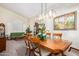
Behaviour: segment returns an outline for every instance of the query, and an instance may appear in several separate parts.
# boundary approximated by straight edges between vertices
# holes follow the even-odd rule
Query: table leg
[[[66,56],[63,51],[62,53],[61,51],[62,56]]]

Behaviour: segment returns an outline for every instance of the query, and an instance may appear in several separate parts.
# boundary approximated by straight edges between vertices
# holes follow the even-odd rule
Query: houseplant
[[[32,32],[29,27],[27,27],[26,32],[27,33],[31,33]]]
[[[39,40],[45,40],[46,39],[45,28],[45,24],[40,24],[38,37],[41,39]]]

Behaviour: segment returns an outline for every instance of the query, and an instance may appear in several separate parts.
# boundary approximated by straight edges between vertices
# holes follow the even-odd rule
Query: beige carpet
[[[1,53],[0,54],[0,55],[5,56],[25,56],[26,50],[26,48],[24,40],[6,40],[6,51],[4,51]]]
[[[25,56],[26,50],[26,46],[24,40],[6,40],[6,51],[2,51],[4,52],[0,53],[0,56]],[[79,52],[77,51],[72,50],[71,52],[66,51],[65,54],[65,55],[70,56],[79,56]],[[46,52],[42,51],[43,54],[46,54],[44,53]],[[27,52],[28,52],[28,51],[27,50]],[[28,54],[27,53],[27,55],[28,55]],[[60,56],[61,56],[61,55],[60,54]]]

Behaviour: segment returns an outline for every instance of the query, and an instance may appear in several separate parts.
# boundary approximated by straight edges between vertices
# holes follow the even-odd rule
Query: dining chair
[[[41,46],[39,45],[41,44],[35,43],[37,41],[37,39],[36,37],[32,37],[26,36],[25,42],[26,44],[27,49],[26,47],[26,54],[28,50],[29,54],[28,52],[29,56],[32,54],[32,55],[37,56],[53,56],[54,55],[55,56],[59,54],[58,52],[61,52],[57,50],[56,52],[58,53],[56,53],[52,51],[53,52],[48,51],[48,49]],[[34,40],[35,42],[33,42]],[[39,40],[38,42],[40,42]],[[33,40],[33,41],[32,42],[32,40]],[[35,41],[35,40],[36,40],[36,41]]]
[[[25,55],[27,55],[29,47],[28,44],[28,37],[29,36],[25,35],[24,39],[26,46],[26,51]]]
[[[51,39],[51,33],[49,32],[46,33],[47,39]]]
[[[31,40],[33,39],[31,38],[29,39],[30,38],[25,39],[26,47],[26,55],[28,50],[28,54],[30,57],[31,54],[35,56],[50,56],[54,54],[50,52],[46,49],[44,48],[41,48],[39,44],[35,43],[34,44]]]
[[[39,54],[41,57],[40,50],[37,45],[38,44],[33,43],[31,40],[30,36],[26,35],[24,41],[25,39],[26,49],[26,56],[28,53],[29,57],[31,54],[34,55],[36,54],[33,52],[39,53]],[[39,49],[38,50],[38,51],[35,50]]]
[[[72,46],[68,49],[69,50],[64,53],[68,56],[79,56],[79,49],[75,47],[72,47]]]
[[[70,49],[68,51],[70,52],[72,49],[78,51],[79,53],[79,49],[74,47],[70,47]]]
[[[56,39],[62,39],[62,33],[53,33],[53,38]]]

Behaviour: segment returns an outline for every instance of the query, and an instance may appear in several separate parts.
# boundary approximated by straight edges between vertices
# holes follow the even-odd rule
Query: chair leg
[[[26,51],[25,55],[27,55],[27,53],[30,57],[31,53],[31,50],[27,48]]]
[[[27,55],[27,48],[26,51],[25,55]]]
[[[34,50],[30,50],[29,54],[32,54],[32,56],[36,56],[36,53],[35,55]]]
[[[29,49],[27,47],[25,55],[29,55]]]
[[[63,53],[65,52],[60,53],[63,55],[61,56],[67,56]]]
[[[79,49],[72,47],[71,46],[69,50],[70,52],[72,48],[73,49],[79,51]]]
[[[52,56],[52,53],[51,53],[46,56]]]
[[[31,50],[29,50],[29,57],[31,54]]]
[[[32,56],[30,55],[35,56],[34,51],[35,50],[29,50],[29,56]]]
[[[71,51],[72,47],[70,47],[68,51],[69,53]]]
[[[41,50],[39,48],[39,55],[42,56],[41,54]]]

